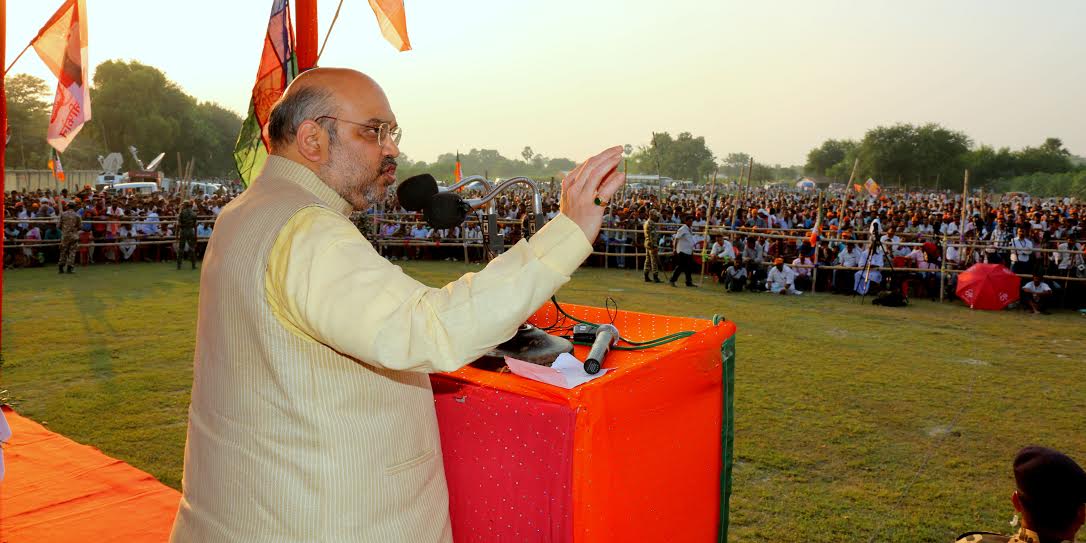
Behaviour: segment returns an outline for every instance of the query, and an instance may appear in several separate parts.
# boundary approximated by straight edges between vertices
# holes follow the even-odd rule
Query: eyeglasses
[[[338,118],[338,117],[325,115],[316,118],[315,121],[319,121],[322,119],[330,119],[334,121],[340,121],[362,127],[375,135],[378,146],[382,147],[389,141],[398,146],[402,136],[402,130],[399,126],[393,127],[389,122],[383,122],[376,126],[356,122]]]

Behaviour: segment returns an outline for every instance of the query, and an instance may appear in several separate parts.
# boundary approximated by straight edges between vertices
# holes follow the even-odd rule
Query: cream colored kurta
[[[422,285],[380,256],[347,218],[351,206],[301,165],[274,155],[250,188],[222,211],[215,226],[202,269],[197,337],[182,496],[171,542],[426,542],[451,540],[447,495],[431,388],[425,372],[455,370],[512,336],[518,326],[565,282],[592,250],[581,229],[560,214],[529,241],[521,241],[482,270],[436,290]]]

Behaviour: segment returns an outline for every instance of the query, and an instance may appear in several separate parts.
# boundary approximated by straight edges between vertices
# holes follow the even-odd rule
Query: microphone
[[[438,186],[435,178],[431,174],[425,173],[413,176],[401,182],[397,189],[397,197],[402,207],[409,211],[424,211],[429,205],[432,197],[438,193]]]
[[[439,192],[429,197],[426,206],[422,208],[423,216],[427,223],[436,229],[447,229],[459,226],[473,209],[469,203],[455,193],[449,192]]]
[[[596,332],[596,336],[589,353],[584,363],[585,372],[591,375],[595,375],[600,371],[602,363],[611,346],[617,343],[619,339],[619,332],[617,328],[610,324],[604,324],[599,326]]]

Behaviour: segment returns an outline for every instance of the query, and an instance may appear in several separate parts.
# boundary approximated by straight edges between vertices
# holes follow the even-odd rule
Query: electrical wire
[[[694,335],[695,331],[679,331],[661,337],[643,341],[634,341],[620,336],[619,340],[629,346],[616,345],[611,348],[615,350],[631,351],[651,349]],[[557,301],[556,296],[552,296],[551,301],[557,311],[556,322],[549,327],[543,329],[547,331],[560,330],[573,327],[558,327],[566,319],[582,324],[588,324],[598,326],[598,324],[575,317],[566,312]],[[618,312],[618,304],[613,298],[607,297],[609,322],[613,324]],[[714,326],[724,319],[718,315],[713,315]],[[591,342],[584,342],[572,341],[576,345],[591,345]],[[609,308],[609,304],[614,304],[614,315]]]

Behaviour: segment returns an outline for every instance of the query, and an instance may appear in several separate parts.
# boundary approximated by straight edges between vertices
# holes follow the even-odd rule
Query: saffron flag
[[[235,146],[234,157],[241,180],[247,187],[260,171],[267,158],[269,145],[264,132],[272,107],[282,95],[288,85],[298,73],[297,60],[295,54],[295,38],[290,16],[289,0],[273,0],[273,4],[255,84],[254,84],[247,118],[243,123]]]
[[[880,193],[880,188],[875,179],[869,178],[864,185],[868,192],[872,196],[876,196]]]
[[[861,193],[862,191],[862,186],[858,184],[854,184],[853,186],[854,190],[858,193]]]
[[[87,28],[85,0],[66,0],[52,17],[45,24],[31,43],[38,55],[58,79],[57,90],[47,134],[47,141],[57,152],[62,152],[67,148],[86,122],[91,119],[91,109],[87,71],[88,62],[87,55]]]
[[[59,153],[53,148],[48,162],[48,166],[54,177],[56,179],[60,181],[65,181],[65,174],[61,162]]]
[[[369,3],[375,14],[383,36],[399,51],[411,50],[406,24],[406,19],[403,0],[369,0]]]
[[[462,166],[459,154],[457,150],[456,161],[454,171],[455,182],[459,182],[462,178]]]

